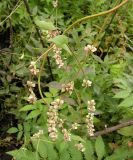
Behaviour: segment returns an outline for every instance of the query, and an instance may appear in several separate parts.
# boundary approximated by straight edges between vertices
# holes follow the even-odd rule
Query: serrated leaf
[[[62,143],[61,141],[59,152],[61,152],[59,153],[64,152],[65,149],[66,151],[69,146],[67,142],[63,141]]]
[[[70,144],[68,149],[71,156],[71,160],[83,160],[83,158],[81,152],[73,145],[75,144]]]
[[[68,37],[67,37],[64,35],[59,35],[49,40],[50,41],[54,43],[59,47],[63,48],[64,44],[68,44]]]
[[[122,101],[119,105],[120,107],[124,106],[122,107],[128,107],[133,106],[133,95],[129,96],[131,97],[128,97]]]
[[[52,30],[56,29],[55,26],[51,23],[53,22],[48,22],[40,20],[35,20],[36,25],[38,26],[43,30]]]
[[[117,131],[119,134],[126,136],[133,136],[133,126],[127,126],[129,127],[125,127]]]
[[[48,156],[48,160],[59,160],[59,158],[57,152],[54,148],[54,145],[49,143],[46,143],[47,152]]]
[[[93,160],[94,149],[91,141],[90,140],[86,140],[86,142],[84,146],[85,146],[85,153],[84,151],[85,159],[88,160]]]
[[[117,93],[116,94],[113,98],[125,98],[129,96],[131,92],[128,90],[124,90],[122,91],[121,91]]]
[[[18,111],[27,111],[34,110],[36,108],[32,105],[27,105],[25,106]]]
[[[98,156],[98,160],[100,160],[104,157],[105,153],[105,146],[103,140],[101,136],[100,136],[98,137],[97,138],[95,144],[95,148],[97,156]]]
[[[72,160],[68,151],[66,150],[63,151],[65,152],[60,153],[60,160]]]
[[[38,116],[41,112],[40,110],[33,110],[35,111],[31,111],[26,118],[26,120],[34,118]]]
[[[11,155],[17,160],[39,160],[38,154],[34,153],[35,152],[30,151],[25,148],[25,149],[14,150],[12,151],[7,152],[7,154]]]

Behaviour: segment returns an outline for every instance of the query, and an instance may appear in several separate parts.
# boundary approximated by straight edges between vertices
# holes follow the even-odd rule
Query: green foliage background
[[[62,139],[62,135],[56,143],[52,143],[48,137],[47,128],[47,119],[46,114],[47,110],[47,106],[42,100],[36,86],[35,90],[38,100],[35,104],[30,105],[25,101],[28,96],[28,91],[26,83],[29,78],[29,72],[28,67],[31,60],[35,60],[48,48],[49,44],[46,40],[45,34],[40,26],[39,30],[46,46],[42,47],[34,26],[30,18],[22,1],[18,1],[18,3],[14,0],[2,0],[0,3],[0,34],[1,38],[0,51],[0,98],[1,112],[2,118],[5,113],[14,114],[19,123],[9,129],[7,133],[16,133],[18,141],[23,140],[24,143],[21,149],[9,152],[12,155],[18,160],[36,160],[45,159],[52,160],[61,159],[83,160],[81,159],[91,160],[100,159],[111,160],[119,160],[132,159],[133,155],[132,148],[128,146],[129,142],[133,142],[133,126],[123,128],[117,131],[95,139],[86,138],[85,124],[80,129],[72,133],[78,137],[71,142],[66,144]],[[67,35],[69,39],[68,45],[75,56],[72,56],[64,50],[62,56],[67,59],[68,71],[64,75],[64,71],[58,70],[51,53],[49,55],[51,62],[52,71],[54,76],[54,81],[51,81],[50,74],[46,63],[41,76],[41,87],[46,100],[48,104],[55,98],[60,97],[60,84],[70,81],[75,81],[75,89],[80,98],[80,102],[82,110],[82,117],[80,114],[80,109],[76,102],[76,95],[74,94],[66,101],[68,105],[64,105],[60,112],[62,117],[67,119],[70,124],[67,127],[75,121],[82,123],[87,112],[86,103],[88,99],[95,99],[96,103],[96,111],[94,121],[96,131],[102,130],[107,127],[133,119],[133,54],[133,44],[132,40],[133,30],[133,17],[132,13],[133,9],[132,0],[117,11],[111,14],[91,19],[86,22],[75,27]],[[28,0],[32,15],[36,19],[53,22],[54,26],[57,19],[57,25],[62,32],[71,24],[76,20],[85,16],[95,14],[112,8],[122,1],[117,0],[116,2],[104,0],[78,0],[65,0],[67,1],[60,0],[57,12],[52,5],[52,0]],[[75,57],[76,56],[84,72],[85,76],[93,82],[93,86],[89,90],[83,89],[80,85],[84,76]],[[86,58],[83,49],[86,44],[94,44],[99,50],[95,53],[90,55]],[[40,129],[43,129],[45,134],[42,138],[31,142],[30,137]],[[76,149],[73,144],[83,140],[86,150],[83,154]],[[37,67],[41,67],[41,62],[39,62]]]

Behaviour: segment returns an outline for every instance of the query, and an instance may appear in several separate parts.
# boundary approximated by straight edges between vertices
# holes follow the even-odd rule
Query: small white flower
[[[35,87],[35,83],[34,83],[31,81],[27,81],[27,82],[28,87],[32,88],[30,87]]]
[[[88,44],[88,45],[84,47],[84,51],[87,52],[91,51],[92,52],[96,52],[97,50],[97,48],[95,46],[91,45]]]
[[[31,139],[38,139],[42,134],[43,136],[44,131],[43,133],[43,130],[40,130],[32,136]]]
[[[32,61],[31,62],[29,68],[30,71],[32,75],[37,75],[37,74],[39,71],[40,70],[36,68],[36,62]]]
[[[53,7],[56,8],[58,7],[58,0],[54,0],[56,1],[53,1]]]
[[[76,123],[72,124],[72,129],[74,130],[78,129],[78,128],[80,125]]]
[[[90,80],[88,80],[84,79],[82,85],[84,87],[90,87],[92,83]]]
[[[64,140],[67,141],[71,141],[71,134],[67,131],[68,130],[64,128],[63,130],[62,128],[62,132],[64,136]]]
[[[69,92],[70,96],[72,94],[74,87],[74,82],[72,81],[66,84],[62,84],[62,87],[61,92]]]
[[[58,66],[58,68],[62,68],[64,65],[64,63],[61,57],[61,55],[62,49],[58,47],[55,45],[53,47],[54,56],[52,57],[55,59],[56,63]]]
[[[37,100],[37,99],[33,91],[32,91],[30,95],[29,96],[27,101],[32,104],[36,102]]]
[[[64,101],[60,99],[57,99],[52,102],[51,103],[51,104],[47,113],[48,119],[47,118],[48,125],[47,123],[48,128],[48,132],[51,139],[54,141],[58,138],[57,130],[56,126],[57,128],[58,122],[58,118],[59,120],[58,115],[58,110],[61,106],[62,104],[63,106]]]
[[[82,152],[86,151],[85,150],[85,148],[83,144],[81,143],[77,143],[79,144],[75,144],[75,148],[76,146],[78,150]]]
[[[95,132],[93,121],[95,109],[95,101],[94,100],[90,100],[89,102],[88,100],[88,113],[86,117],[87,130],[89,135],[90,136],[94,136],[94,130]]]

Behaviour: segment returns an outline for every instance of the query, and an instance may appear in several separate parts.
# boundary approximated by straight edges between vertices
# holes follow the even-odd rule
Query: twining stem
[[[0,26],[8,19],[16,12],[16,10],[24,3],[20,2],[22,0],[19,0],[16,4],[11,13],[1,22],[0,21]]]
[[[86,21],[92,18],[105,15],[108,14],[109,14],[117,10],[122,6],[128,2],[128,0],[126,0],[124,1],[112,9],[106,11],[96,14],[84,17],[76,21],[67,28],[66,29],[63,33],[64,34],[65,34],[72,28],[78,24],[84,21]],[[43,58],[43,62],[39,73],[38,82],[39,91],[42,98],[44,99],[41,89],[40,82],[41,74],[44,64],[45,60],[48,55],[48,52],[52,50],[53,49],[53,45],[49,47],[48,50],[39,57],[36,62],[42,58]],[[27,0],[23,0],[25,1]]]
[[[45,61],[49,51],[54,47],[50,47],[43,55],[43,61],[39,72],[38,79],[38,87],[40,95],[45,104],[47,104],[49,107],[49,105],[45,100],[43,96],[43,93],[42,93],[40,81],[41,81],[41,75],[44,65]]]
[[[112,13],[113,12],[117,10],[122,6],[128,2],[128,0],[126,0],[124,1],[117,6],[112,9],[106,11],[96,14],[84,17],[76,21],[67,28],[63,33],[64,34],[65,34],[72,28],[80,23],[81,23],[90,19],[93,18],[100,16],[101,16]]]

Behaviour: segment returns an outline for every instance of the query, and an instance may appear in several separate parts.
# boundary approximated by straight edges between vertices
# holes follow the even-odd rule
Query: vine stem
[[[10,14],[1,22],[0,21],[0,26],[8,19],[13,15],[16,11],[23,3],[22,4],[21,0],[19,0],[15,6]]]
[[[76,21],[67,28],[66,29],[63,33],[64,34],[65,34],[72,28],[74,28],[72,27],[82,22],[92,18],[105,15],[111,13],[115,11],[128,2],[128,0],[126,0],[124,1],[115,7],[109,10],[96,14],[84,17]],[[48,52],[52,50],[53,49],[53,45],[49,47],[46,52],[45,52],[38,58],[36,62],[42,58],[43,58],[43,62],[39,73],[38,80],[38,86],[40,94],[43,100],[44,100],[44,99],[41,89],[40,82],[42,69],[44,65],[45,60],[48,55]],[[22,0],[25,1],[27,0]]]
[[[128,126],[132,126],[133,124],[133,119],[132,119],[128,121],[127,121],[112,127],[107,128],[101,131],[95,132],[93,137],[91,138],[99,137],[97,136],[105,135],[109,133],[120,129]]]
[[[115,11],[128,2],[128,0],[126,0],[124,1],[117,6],[109,10],[96,14],[84,17],[76,21],[67,28],[63,33],[64,34],[65,34],[72,28],[76,25],[82,22],[95,17],[102,16],[108,14],[109,14]]]

